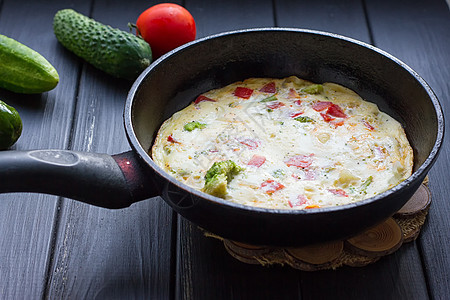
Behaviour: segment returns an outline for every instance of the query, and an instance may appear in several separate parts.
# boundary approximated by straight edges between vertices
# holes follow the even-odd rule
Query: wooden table
[[[418,239],[401,247],[398,251],[364,268],[343,267],[333,271],[304,272],[284,266],[265,267],[245,264],[231,257],[218,240],[207,237],[195,226],[177,215],[158,197],[143,201],[123,210],[107,210],[60,197],[25,193],[0,195],[0,299],[7,299],[243,299],[446,299],[450,297],[450,263],[449,196],[450,142],[447,137],[440,156],[429,175],[433,201],[427,221]],[[37,1],[0,0],[0,33],[13,38],[40,52],[57,68],[61,81],[53,91],[37,95],[20,95],[0,89],[0,98],[16,108],[22,117],[24,128],[22,136],[13,149],[22,150],[55,148],[114,154],[130,149],[122,123],[123,105],[131,83],[112,78],[88,65],[61,46],[53,35],[52,18],[59,9],[73,8],[102,22],[128,31],[127,22],[135,22],[138,14],[156,2],[147,0]],[[392,54],[407,63],[429,83],[439,98],[446,115],[450,107],[450,16],[448,4],[443,0],[413,1],[409,0],[343,1],[320,0],[314,1],[265,0],[251,1],[206,1],[186,0],[181,3],[192,13],[197,23],[198,38],[233,29],[276,26],[316,29],[337,33],[370,43]]]

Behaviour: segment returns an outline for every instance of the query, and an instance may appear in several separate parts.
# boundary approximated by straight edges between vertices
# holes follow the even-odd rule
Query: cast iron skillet
[[[222,237],[253,244],[289,246],[302,245],[344,238],[362,231],[384,220],[401,208],[417,189],[435,161],[442,143],[444,132],[444,121],[441,107],[431,89],[419,75],[399,60],[376,48],[361,42],[333,34],[308,30],[280,28],[261,28],[223,33],[198,40],[177,49],[160,58],[141,74],[132,87],[128,95],[124,112],[125,129],[133,151],[112,156],[104,154],[83,153],[63,150],[5,151],[0,154],[0,192],[37,192],[59,195],[106,208],[122,208],[144,199],[159,195],[181,215],[205,229]],[[193,101],[200,93],[251,77],[285,77],[293,75],[319,83],[328,81],[338,83],[356,91],[364,98],[377,104],[380,108],[402,123],[414,150],[414,171],[412,176],[394,188],[376,196],[356,203],[337,207],[306,210],[272,210],[242,206],[197,191],[175,180],[155,164],[147,152],[159,127],[164,120]]]

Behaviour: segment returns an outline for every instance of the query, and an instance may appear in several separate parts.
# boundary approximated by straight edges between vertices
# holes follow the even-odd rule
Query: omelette
[[[401,124],[389,115],[379,110],[376,104],[364,100],[352,90],[334,83],[317,84],[294,76],[281,79],[269,78],[251,78],[200,94],[190,105],[174,114],[162,124],[150,152],[155,163],[178,180],[196,189],[237,204],[273,209],[310,209],[348,204],[374,196],[395,186],[411,175],[413,164],[413,152]]]

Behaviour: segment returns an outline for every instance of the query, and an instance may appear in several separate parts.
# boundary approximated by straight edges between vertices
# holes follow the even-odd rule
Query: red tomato
[[[171,3],[162,3],[151,7],[143,12],[138,18],[136,24],[138,32],[147,43],[149,43],[152,50],[153,57],[156,58],[188,42],[195,40],[196,34],[196,27],[195,22],[191,14],[183,7],[179,5]]]

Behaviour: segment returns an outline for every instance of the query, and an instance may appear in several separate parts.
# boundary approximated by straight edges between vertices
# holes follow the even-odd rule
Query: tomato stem
[[[128,26],[130,30],[130,33],[132,33],[134,28],[135,30],[136,28],[136,32],[137,36],[142,38],[142,37],[138,28],[136,25],[136,24],[129,22],[128,21]]]

